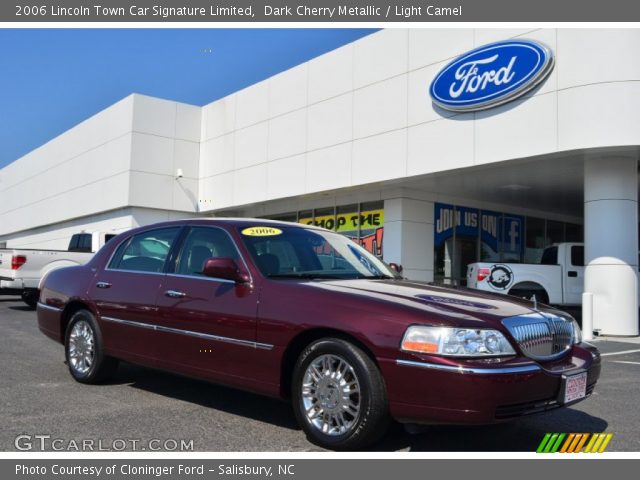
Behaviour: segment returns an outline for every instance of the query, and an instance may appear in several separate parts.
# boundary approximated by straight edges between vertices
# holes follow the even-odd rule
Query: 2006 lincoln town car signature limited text
[[[391,417],[403,423],[483,424],[543,411],[581,400],[591,394],[600,372],[600,355],[594,346],[583,342],[576,322],[565,313],[523,300],[474,291],[438,287],[401,278],[394,270],[348,238],[320,228],[254,219],[195,219],[157,224],[132,230],[113,238],[87,265],[56,270],[44,279],[38,306],[39,329],[64,345],[70,373],[78,382],[99,383],[113,373],[120,359],[291,400],[298,421],[311,441],[332,449],[358,449],[381,438]]]

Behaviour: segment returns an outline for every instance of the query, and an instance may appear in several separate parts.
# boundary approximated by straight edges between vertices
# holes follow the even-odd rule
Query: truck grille
[[[573,321],[560,317],[547,314],[537,313],[528,315],[510,318],[503,320],[503,324],[509,331],[514,338],[525,355],[535,360],[549,360],[560,356],[571,347],[574,334]]]

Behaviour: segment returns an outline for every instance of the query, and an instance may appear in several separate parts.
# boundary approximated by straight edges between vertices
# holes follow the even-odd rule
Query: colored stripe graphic
[[[575,438],[576,434],[572,433],[567,437],[567,438],[560,451],[560,453],[566,453],[569,446]]]
[[[538,447],[536,451],[538,453],[543,453],[545,446],[551,436],[551,433],[546,433]]]
[[[571,433],[567,434],[563,433],[546,433],[536,451],[538,453],[577,453],[581,452],[586,442],[584,453],[600,453],[604,452],[612,438],[613,433]]]
[[[581,440],[579,442],[575,448],[576,449],[572,452],[575,453],[579,453],[583,447],[589,437],[589,434],[585,433],[580,435],[582,435],[582,436]]]

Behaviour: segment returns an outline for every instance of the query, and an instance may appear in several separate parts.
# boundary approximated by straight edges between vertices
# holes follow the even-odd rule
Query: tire
[[[361,449],[374,443],[385,434],[390,421],[386,389],[382,376],[377,366],[367,354],[353,344],[338,338],[324,338],[312,343],[304,349],[297,361],[294,369],[292,383],[292,401],[297,421],[311,442],[325,448],[336,450],[350,450]]]
[[[66,330],[65,339],[65,352],[66,362],[73,378],[80,383],[94,384],[102,382],[113,376],[117,369],[118,361],[111,357],[104,355],[101,332],[94,316],[90,311],[82,309],[73,314]]]
[[[30,307],[32,308],[36,308],[39,297],[39,292],[36,290],[26,290],[22,292],[21,297],[22,301]]]

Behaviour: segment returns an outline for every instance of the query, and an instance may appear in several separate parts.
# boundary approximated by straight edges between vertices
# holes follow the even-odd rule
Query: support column
[[[403,265],[403,275],[411,280],[433,281],[434,249],[434,202],[405,198],[394,198],[385,200],[384,245],[383,253],[384,261],[388,263],[393,262]]]
[[[585,250],[585,292],[593,293],[593,327],[604,335],[638,336],[638,326],[638,164],[636,158],[622,157],[605,158],[601,157],[585,159],[584,196]]]

